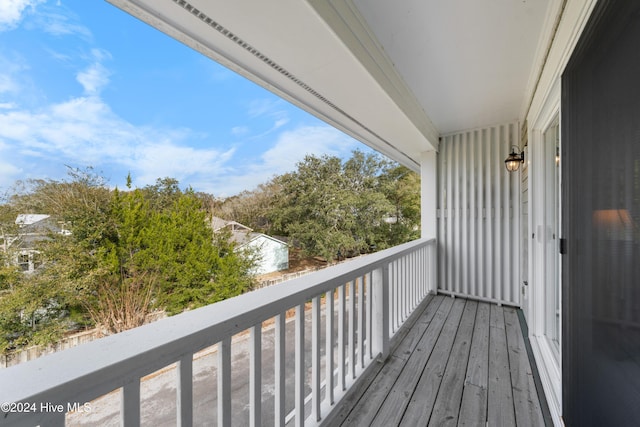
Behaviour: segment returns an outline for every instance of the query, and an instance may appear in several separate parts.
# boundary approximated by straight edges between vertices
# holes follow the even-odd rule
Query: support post
[[[385,263],[382,267],[377,269],[372,272],[372,286],[373,296],[372,300],[373,340],[373,353],[380,355],[383,360],[389,355],[390,326],[389,306],[389,265]]]
[[[436,252],[435,257],[437,260],[437,252],[438,248],[437,235],[438,220],[437,216],[438,204],[438,184],[437,161],[437,153],[435,150],[427,151],[421,153],[421,237],[425,239],[436,239],[434,250]],[[437,262],[430,266],[432,275],[428,291],[433,294],[437,293]],[[426,259],[422,262],[428,263]]]

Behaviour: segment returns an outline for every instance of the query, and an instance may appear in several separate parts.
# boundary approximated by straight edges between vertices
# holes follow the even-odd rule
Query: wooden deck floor
[[[545,426],[544,419],[516,310],[492,304],[439,295],[432,297],[398,334],[388,359],[363,380],[356,393],[348,396],[332,425],[355,426],[480,426],[484,427]]]

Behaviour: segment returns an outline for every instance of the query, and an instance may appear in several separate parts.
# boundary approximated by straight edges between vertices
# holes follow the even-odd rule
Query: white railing
[[[248,384],[243,396],[249,409],[248,425],[261,426],[264,417],[273,417],[276,426],[291,424],[298,426],[324,424],[349,388],[377,359],[388,355],[390,339],[415,308],[435,286],[436,250],[434,240],[418,240],[271,287],[261,289],[227,300],[0,371],[0,425],[33,426],[63,426],[70,417],[91,409],[92,401],[108,394],[120,399],[120,425],[137,426],[141,421],[141,408],[145,404],[140,392],[144,377],[164,369],[175,369],[175,420],[178,425],[212,424],[212,420],[194,422],[194,409],[200,397],[194,395],[194,355],[212,346],[211,354],[216,354],[217,393],[212,404],[219,427],[239,423],[234,401],[237,397],[236,370],[248,371]],[[266,334],[273,335],[273,383],[265,383]],[[232,357],[232,348],[241,339],[249,348],[248,363],[232,372],[232,365],[247,358]],[[264,414],[262,402],[272,389],[273,413]],[[208,400],[216,392],[215,386],[206,392]],[[286,363],[292,355],[294,360],[293,369]],[[311,340],[305,339],[310,330]]]

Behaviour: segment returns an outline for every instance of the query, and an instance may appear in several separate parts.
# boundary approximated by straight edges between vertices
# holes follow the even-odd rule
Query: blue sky
[[[103,0],[0,0],[0,194],[10,189],[16,181],[32,178],[66,179],[66,165],[82,168],[90,166],[107,178],[110,185],[122,187],[130,171],[134,186],[141,187],[163,177],[177,178],[183,188],[187,186],[222,197],[251,189],[275,175],[290,171],[307,153],[347,156],[356,148],[368,150],[363,145],[274,95],[121,11]]]

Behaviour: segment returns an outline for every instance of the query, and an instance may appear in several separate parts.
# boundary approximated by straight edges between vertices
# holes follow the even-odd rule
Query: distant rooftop
[[[34,224],[50,217],[50,215],[42,214],[19,214],[14,222],[21,227]]]

